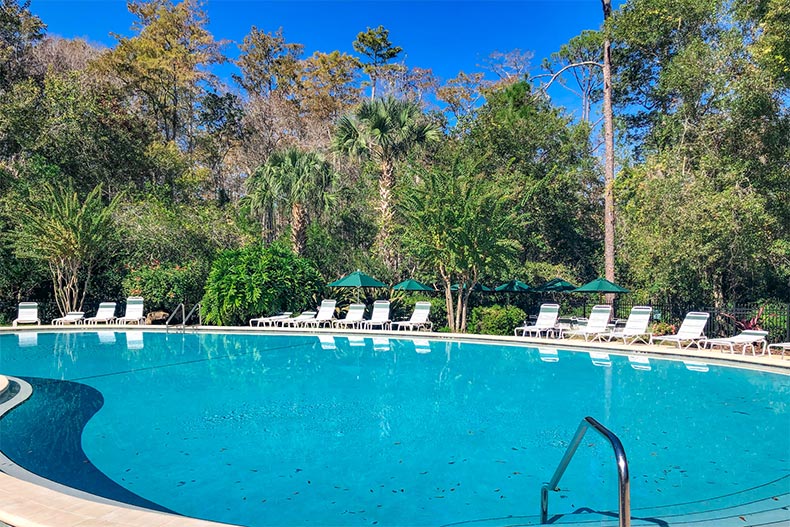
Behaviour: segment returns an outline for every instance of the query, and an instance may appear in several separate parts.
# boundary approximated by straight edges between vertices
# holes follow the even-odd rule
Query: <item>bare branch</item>
[[[595,66],[603,68],[603,64],[593,61],[583,61],[567,65],[563,67],[555,73],[551,74],[544,74],[538,75],[531,77],[534,79],[551,76],[551,77],[547,83],[542,86],[542,90],[546,91],[560,75],[569,69],[578,67],[583,66]]]

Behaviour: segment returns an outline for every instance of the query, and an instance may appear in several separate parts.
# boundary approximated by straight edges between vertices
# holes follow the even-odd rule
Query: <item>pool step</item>
[[[642,511],[632,511],[632,527],[658,526],[663,527],[700,527],[704,526],[729,527],[740,527],[778,525],[790,525],[790,493],[782,496],[768,498],[750,503],[722,509],[706,510],[688,513],[678,513],[670,515],[656,515],[646,514]],[[554,525],[586,527],[598,526],[605,527],[618,527],[618,519],[609,514],[593,512],[586,512],[578,514],[565,515],[555,521]]]
[[[723,527],[757,525],[769,525],[773,522],[790,526],[790,476],[785,476],[776,480],[749,489],[704,500],[649,508],[631,508],[632,525],[691,526],[714,525]],[[617,526],[617,519],[607,520],[611,513],[586,512],[562,515],[555,523],[566,525],[578,524],[610,526]],[[580,519],[579,514],[596,514],[598,518]]]
[[[786,526],[790,525],[790,475],[774,481],[739,492],[700,501],[649,508],[631,509],[632,527],[733,527]],[[550,515],[553,511],[549,506],[549,524],[570,527],[618,527],[618,519],[615,511],[596,511],[582,508],[572,513]],[[466,527],[491,527],[540,525],[539,516],[513,516],[506,518],[496,518],[464,522]]]

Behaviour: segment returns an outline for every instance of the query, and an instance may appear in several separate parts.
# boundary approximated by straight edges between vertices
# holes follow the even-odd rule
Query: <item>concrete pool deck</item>
[[[105,501],[96,501],[66,492],[55,490],[56,485],[38,484],[22,480],[5,473],[0,464],[0,522],[16,527],[129,527],[133,526],[160,527],[178,526],[191,527],[217,526],[222,524],[140,509]],[[684,349],[669,346],[625,345],[614,343],[587,342],[576,339],[544,339],[520,337],[400,331],[344,331],[328,329],[223,327],[186,327],[187,332],[200,332],[280,334],[285,333],[395,337],[516,345],[584,352],[601,352],[605,350],[611,354],[678,360],[761,370],[790,376],[790,356],[735,354],[696,348]],[[43,332],[85,332],[139,330],[165,332],[166,328],[159,326],[134,326],[102,325],[98,326],[32,326],[0,328],[0,334]],[[785,506],[760,521],[790,524],[790,513]],[[725,525],[720,518],[705,520],[698,518],[692,522],[698,526]],[[756,525],[736,516],[739,525]],[[684,525],[683,519],[679,519],[671,525]],[[170,328],[171,333],[178,333],[182,330]]]

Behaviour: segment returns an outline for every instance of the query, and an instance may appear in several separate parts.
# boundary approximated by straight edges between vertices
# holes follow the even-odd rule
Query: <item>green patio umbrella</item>
[[[530,286],[516,279],[510,281],[495,288],[495,292],[505,292],[509,293],[514,292],[526,292],[531,290]]]
[[[474,292],[490,292],[494,290],[491,288],[479,283],[476,283],[472,290]],[[457,291],[459,286],[457,285],[459,284],[453,284],[451,287],[451,291]],[[465,290],[465,285],[464,288]]]
[[[393,290],[408,291],[429,291],[433,292],[436,290],[434,288],[412,279],[408,279],[393,286]]]
[[[555,278],[542,285],[532,289],[533,292],[566,292],[571,291],[576,289],[576,286],[562,279],[558,278]]]
[[[630,291],[624,288],[605,279],[605,278],[600,277],[584,285],[572,290],[572,292],[585,293],[627,293]]]
[[[531,288],[526,284],[516,279],[513,279],[508,282],[501,285],[495,288],[495,292],[501,292],[506,293],[506,301],[508,305],[510,305],[511,299],[511,293],[522,293],[531,291]]]
[[[570,292],[587,293],[597,293],[601,294],[612,293],[628,293],[628,290],[601,277],[596,279],[575,289]],[[583,312],[586,316],[586,299],[583,309]]]
[[[381,288],[389,287],[385,283],[381,282],[374,278],[358,270],[350,274],[329,284],[326,286],[332,288],[349,287],[353,287],[357,289],[357,301],[359,301],[359,290],[364,287]]]

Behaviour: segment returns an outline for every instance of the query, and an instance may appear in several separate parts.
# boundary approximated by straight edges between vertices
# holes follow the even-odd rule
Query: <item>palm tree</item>
[[[252,210],[261,214],[264,225],[274,232],[275,228],[274,221],[277,216],[289,215],[291,230],[291,241],[294,252],[301,255],[305,248],[307,227],[312,212],[325,210],[332,201],[331,189],[336,179],[336,174],[329,163],[315,152],[306,152],[293,147],[286,150],[274,152],[263,166],[259,168],[249,181],[248,188]]]
[[[440,128],[425,119],[418,105],[410,101],[403,101],[389,97],[385,99],[379,99],[363,102],[352,115],[342,116],[333,137],[333,147],[336,151],[358,157],[370,159],[379,164],[379,210],[380,234],[378,238],[379,253],[391,268],[393,264],[389,241],[392,233],[393,215],[391,204],[391,196],[395,181],[395,163],[403,158],[415,147],[438,141],[441,136]]]

